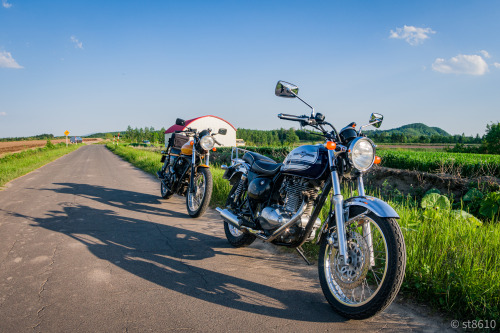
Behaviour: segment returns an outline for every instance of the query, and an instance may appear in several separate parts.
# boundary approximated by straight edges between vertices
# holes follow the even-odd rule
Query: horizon
[[[286,5],[258,1],[250,3],[187,1],[153,1],[146,4],[129,1],[100,1],[70,2],[55,0],[48,3],[1,0],[0,8],[0,137],[27,137],[47,133],[60,137],[67,129],[70,133],[92,133],[107,132],[109,128],[145,127],[168,128],[178,118],[190,118],[210,114],[224,118],[239,128],[268,130],[294,127],[295,123],[278,120],[277,113],[307,114],[311,111],[301,102],[274,97],[274,87],[279,79],[299,85],[299,95],[339,129],[351,122],[365,124],[373,111],[384,115],[384,128],[391,129],[414,123],[423,123],[430,127],[438,127],[449,133],[463,133],[467,136],[485,135],[487,124],[500,122],[500,97],[496,91],[500,81],[500,47],[496,36],[500,28],[500,2],[491,0],[478,2],[456,1],[405,3],[390,1],[382,3],[365,1],[352,2],[288,1]]]
[[[433,126],[429,126],[423,123],[412,123],[406,124],[393,128],[385,129],[376,128],[372,127],[366,127],[363,133],[370,132],[381,132],[394,130],[403,127],[410,125],[421,124],[430,128],[435,128],[440,129],[444,131],[451,136],[461,136],[463,133],[456,134],[452,134],[445,130],[439,127]],[[97,132],[86,134],[76,134],[74,135],[70,133],[69,137],[85,137],[97,134],[120,133],[126,133],[127,129],[122,130],[110,131],[101,132]],[[239,127],[236,129],[254,130],[271,131],[276,130],[293,128],[296,130],[308,130],[308,127],[299,128],[293,127],[284,127],[265,130],[257,128],[247,128]],[[52,133],[42,133],[18,138],[32,137],[46,135],[52,135],[55,137],[64,137],[64,135],[56,135]],[[156,128],[152,126],[146,126],[140,128],[149,128],[153,127],[154,131],[159,131],[163,128]],[[17,137],[0,137],[0,139],[6,139],[15,138]],[[476,135],[464,135],[467,137],[476,137]],[[139,129],[139,127],[134,127],[130,125],[134,130],[135,128]],[[481,135],[478,133],[477,135],[481,137],[485,134]],[[165,126],[165,130],[169,129]]]

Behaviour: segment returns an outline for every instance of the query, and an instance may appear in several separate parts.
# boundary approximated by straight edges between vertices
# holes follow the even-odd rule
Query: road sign
[[[66,146],[68,146],[68,136],[70,132],[69,132],[67,129],[64,133],[66,137]]]

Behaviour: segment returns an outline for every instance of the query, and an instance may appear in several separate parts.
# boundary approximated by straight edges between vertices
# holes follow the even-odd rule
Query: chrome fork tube
[[[331,173],[332,185],[333,191],[332,200],[332,204],[334,208],[336,224],[337,228],[338,248],[341,259],[345,265],[348,260],[347,243],[344,220],[344,211],[343,206],[344,200],[342,194],[341,195],[340,183],[335,163],[335,156],[333,150],[328,150],[329,157],[329,161]]]
[[[367,244],[369,251],[369,256],[370,264],[371,266],[375,266],[374,252],[373,247],[373,238],[371,232],[371,228],[370,224],[368,220],[365,220],[365,221],[362,226],[363,237]],[[363,175],[361,174],[360,173],[357,179],[358,195],[364,197],[365,195],[363,179]]]
[[[192,154],[191,169],[190,182],[188,191],[191,193],[195,192],[194,191],[194,180],[195,174],[194,176],[195,171],[196,153],[195,144],[193,144],[192,149]]]
[[[361,196],[365,196],[364,185],[363,178],[362,174],[360,174],[357,179],[358,195]]]

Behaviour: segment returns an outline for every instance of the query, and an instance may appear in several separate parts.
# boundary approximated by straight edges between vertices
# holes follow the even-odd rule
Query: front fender
[[[200,165],[196,166],[196,169],[203,168],[210,168],[208,165],[204,164],[198,164]]]
[[[354,197],[344,200],[344,209],[353,206],[360,206],[365,208],[371,211],[375,214],[380,217],[389,218],[400,218],[396,211],[387,203],[377,198],[369,196],[358,196]]]

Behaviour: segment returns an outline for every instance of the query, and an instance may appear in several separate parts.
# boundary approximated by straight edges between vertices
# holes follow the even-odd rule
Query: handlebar
[[[278,114],[278,118],[286,120],[295,121],[300,122],[302,126],[308,125],[322,132],[324,137],[334,140],[338,140],[338,134],[334,126],[329,123],[324,121],[318,121],[314,118],[305,115],[299,116],[292,115],[288,114]],[[322,126],[327,125],[331,127],[333,131],[332,135]]]
[[[278,117],[281,119],[301,122],[301,125],[305,126],[306,125],[316,125],[317,123],[315,119],[305,115],[299,116],[292,115],[288,114],[278,114]]]
[[[298,116],[287,114],[278,114],[278,117],[281,119],[295,121],[305,121],[309,119],[309,117],[305,116]]]

